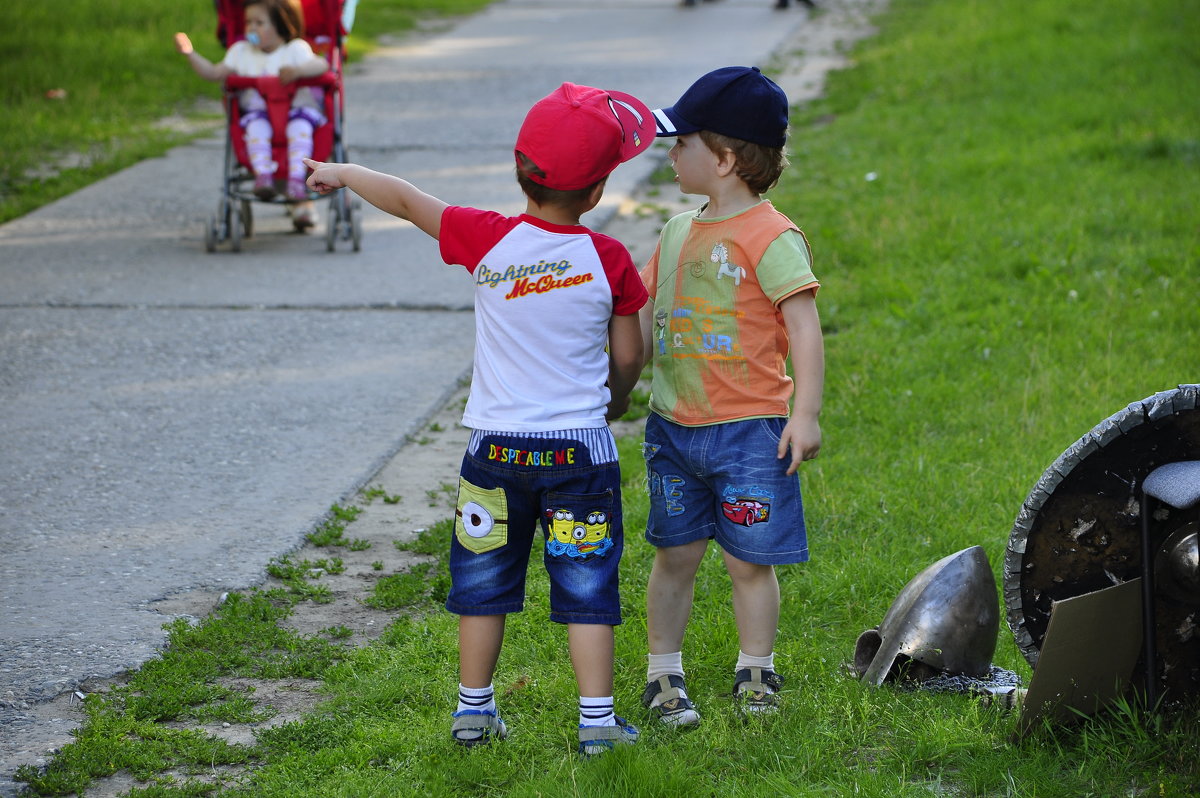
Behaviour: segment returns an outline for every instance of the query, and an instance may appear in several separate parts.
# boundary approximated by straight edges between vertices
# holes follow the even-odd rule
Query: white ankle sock
[[[735,671],[751,667],[759,667],[768,670],[774,670],[774,652],[764,657],[752,656],[740,651],[737,662],[735,667]]]
[[[579,726],[601,726],[616,725],[614,710],[614,700],[612,696],[602,697],[591,697],[579,696]]]
[[[676,652],[665,654],[648,654],[647,682],[652,682],[665,675],[676,675],[681,676],[685,675],[682,664],[682,652]]]
[[[496,712],[496,708],[493,685],[491,684],[484,688],[470,688],[463,686],[460,682],[459,687],[457,712],[468,710]]]

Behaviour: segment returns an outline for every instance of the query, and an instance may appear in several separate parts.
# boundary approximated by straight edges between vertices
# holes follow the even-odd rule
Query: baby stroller
[[[344,99],[342,90],[345,28],[342,21],[350,19],[354,0],[349,0],[351,13],[343,15],[345,0],[302,0],[306,38],[315,53],[329,61],[329,70],[320,76],[301,79],[284,86],[277,77],[251,77],[231,76],[225,79],[223,101],[227,119],[223,182],[218,210],[210,219],[205,229],[205,248],[214,253],[218,244],[229,240],[231,251],[240,252],[243,236],[250,237],[253,231],[252,201],[288,206],[294,202],[281,196],[270,200],[259,199],[252,191],[254,180],[240,122],[239,91],[249,88],[257,89],[265,100],[273,134],[272,156],[277,166],[276,178],[286,178],[287,162],[286,122],[294,94],[301,86],[316,86],[324,89],[324,110],[326,122],[313,130],[313,160],[346,162],[343,128]],[[329,200],[324,238],[327,251],[334,252],[337,240],[350,240],[354,252],[360,251],[361,241],[361,202],[343,189],[324,196],[310,192],[309,200]],[[213,0],[218,19],[217,38],[226,48],[244,37],[244,12],[242,0]]]

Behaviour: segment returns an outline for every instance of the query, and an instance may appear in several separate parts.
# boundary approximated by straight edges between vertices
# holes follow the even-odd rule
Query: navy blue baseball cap
[[[785,144],[788,125],[788,103],[784,91],[756,67],[733,66],[718,69],[701,76],[672,107],[654,110],[657,137],[684,135],[704,130],[770,147],[781,147]]]

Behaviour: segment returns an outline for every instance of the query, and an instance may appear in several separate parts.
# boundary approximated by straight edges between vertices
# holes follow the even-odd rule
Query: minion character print
[[[469,551],[480,554],[499,548],[508,542],[508,513],[507,498],[502,488],[483,489],[460,477],[459,498],[455,521],[455,535],[460,544]]]
[[[601,556],[614,546],[609,533],[609,517],[607,512],[600,510],[591,511],[583,518],[577,520],[572,509],[561,508],[550,508],[545,511],[548,525],[547,546],[548,553],[553,556],[562,556],[582,560],[595,556]]]
[[[602,554],[613,546],[609,533],[608,514],[600,509],[588,513],[584,523],[585,534],[583,542],[579,546],[580,552],[585,556],[592,554]]]

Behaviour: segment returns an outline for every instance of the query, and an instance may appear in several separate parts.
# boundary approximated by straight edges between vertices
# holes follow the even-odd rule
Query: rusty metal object
[[[1147,475],[1162,464],[1200,459],[1200,385],[1183,385],[1134,403],[1099,423],[1058,457],[1037,482],[1019,512],[1009,538],[1003,569],[1003,593],[1008,623],[1026,660],[1035,667],[1049,620],[1052,602],[1077,596],[1141,577],[1141,484]],[[1157,553],[1154,570],[1163,575],[1154,593],[1158,651],[1158,685],[1170,701],[1200,692],[1200,612],[1195,601],[1181,600],[1195,584],[1195,535],[1180,531],[1198,516],[1196,510],[1179,510],[1155,501],[1151,516],[1151,550]],[[1144,679],[1144,662],[1139,662],[1135,680]]]
[[[906,657],[928,667],[917,678],[943,673],[981,677],[989,674],[996,644],[1000,616],[996,584],[985,553],[980,546],[973,546],[943,558],[919,573],[900,592],[878,627],[864,631],[856,643],[854,666],[864,683],[878,685],[890,676],[897,675],[897,663]]]

